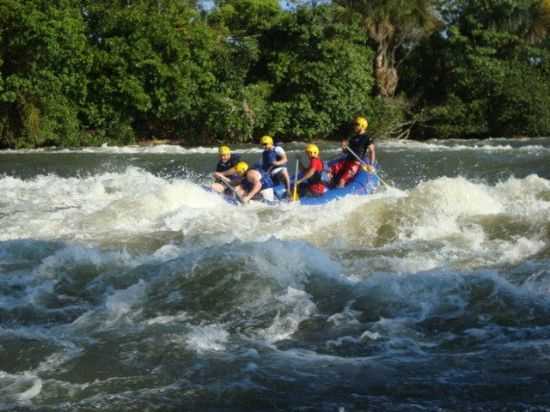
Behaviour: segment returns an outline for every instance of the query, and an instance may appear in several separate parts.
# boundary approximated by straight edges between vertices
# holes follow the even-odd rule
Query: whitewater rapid
[[[548,146],[527,140],[518,151],[515,142],[497,140],[476,144],[386,142],[384,147],[388,161],[383,177],[392,185],[366,197],[354,196],[319,206],[250,204],[233,205],[203,188],[210,180],[202,159],[215,159],[215,148],[113,148],[85,149],[86,156],[109,156],[102,165],[59,172],[59,160],[68,153],[29,152],[1,153],[26,171],[0,175],[0,410],[234,410],[271,410],[275,404],[284,409],[408,410],[412,401],[421,410],[472,408],[500,411],[503,406],[544,408],[549,399],[545,393],[550,336],[550,172],[545,169],[513,174],[513,170],[527,170],[521,152],[534,158],[528,161],[547,161]],[[441,155],[421,167],[422,175],[411,177],[407,156],[428,158],[433,151]],[[440,172],[441,156],[457,169],[455,174]],[[479,164],[469,157],[494,156],[494,160]],[[518,162],[504,175],[501,163]],[[257,148],[248,148],[247,157],[259,156]],[[33,169],[37,155],[45,167]],[[436,396],[437,390],[449,394],[446,398]],[[111,165],[125,155],[122,165]]]
[[[478,260],[480,265],[514,262],[545,249],[547,224],[550,220],[550,181],[533,174],[521,179],[512,177],[493,186],[459,177],[443,177],[420,183],[410,190],[403,191],[392,187],[367,197],[355,196],[320,206],[303,206],[284,203],[275,207],[259,203],[243,206],[228,205],[220,196],[204,190],[202,184],[185,179],[167,179],[130,166],[122,173],[108,173],[81,178],[63,178],[53,175],[43,175],[27,180],[7,176],[0,179],[2,206],[0,241],[23,239],[76,241],[83,247],[137,244],[156,234],[178,238],[186,248],[219,245],[234,241],[261,241],[273,238],[284,240],[303,240],[330,252],[375,247],[389,252],[413,247],[417,264],[402,257],[392,256],[393,263],[388,261],[390,271],[413,271],[426,270],[455,261]],[[439,242],[439,250],[423,254],[414,242]],[[500,230],[502,235],[493,239],[491,231]]]

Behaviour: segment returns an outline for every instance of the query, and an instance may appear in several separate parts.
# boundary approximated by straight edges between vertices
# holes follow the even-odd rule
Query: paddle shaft
[[[294,187],[292,197],[292,201],[297,201],[298,199],[298,193],[297,189],[298,185],[297,184],[298,176],[299,164],[299,160],[296,160],[295,174],[294,179]]]
[[[350,147],[346,146],[346,150],[350,153],[361,163],[364,168],[365,171],[367,171],[365,168],[368,164],[355,153]],[[378,177],[381,183],[385,185],[388,189],[390,187],[376,172],[374,168],[374,166],[370,165],[373,171],[371,173]]]
[[[229,183],[228,179],[224,176],[223,177],[219,179],[226,185],[226,187],[230,189],[239,201],[240,202],[242,203],[242,200],[239,194],[233,186]]]

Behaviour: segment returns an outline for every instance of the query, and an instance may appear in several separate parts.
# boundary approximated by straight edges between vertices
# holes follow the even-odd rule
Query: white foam
[[[111,330],[118,329],[122,330],[122,327],[127,327],[134,328],[138,326],[138,322],[142,312],[143,306],[143,302],[146,292],[146,282],[141,279],[137,283],[127,288],[108,292],[103,306],[97,306],[93,309],[83,314],[71,323],[71,328],[82,333],[93,329],[102,330]]]
[[[455,178],[449,178],[443,177],[418,185],[403,202],[402,206],[409,215],[410,220],[403,225],[400,234],[401,238],[430,240],[445,237],[462,231],[459,219],[468,216],[493,215],[503,212],[503,204],[489,194],[485,185],[472,183],[461,177]]]
[[[494,250],[504,251],[497,242],[491,243],[476,219],[483,216],[511,216],[533,224],[533,231],[517,237],[525,237],[521,247],[510,245],[517,250],[502,261],[514,261],[542,249],[544,240],[534,235],[550,217],[550,181],[535,175],[520,179],[512,177],[493,186],[459,177],[453,178],[443,177],[422,183],[408,192],[387,190],[368,196],[352,196],[320,206],[285,204],[274,207],[259,203],[243,206],[228,205],[220,196],[204,190],[190,179],[163,179],[132,166],[121,173],[108,173],[82,178],[63,178],[53,175],[46,175],[27,180],[6,177],[0,178],[0,197],[5,196],[4,216],[0,217],[0,240],[23,239],[63,240],[84,245],[111,244],[158,232],[180,232],[189,245],[200,247],[225,244],[236,240],[258,242],[274,238],[286,240],[303,240],[332,254],[341,250],[379,248],[381,238],[389,252],[416,241],[420,242],[443,241],[444,245],[439,254],[417,248],[414,254],[396,256],[390,263],[398,272],[429,270],[439,265],[446,259],[466,261],[470,258],[493,263]],[[65,264],[86,264],[102,267],[108,265],[123,266],[144,263],[144,259],[122,253],[117,256],[79,248],[59,253],[45,260],[34,273],[50,277]],[[148,258],[164,261],[178,256],[183,251],[179,245],[166,245]],[[304,250],[287,250],[283,247],[279,252],[288,256],[293,267],[302,265]],[[320,266],[331,263],[315,250],[305,252],[320,262]],[[384,237],[384,231],[395,234],[395,240]],[[467,247],[472,253],[464,253]],[[277,249],[277,244],[268,247]]]
[[[138,303],[142,301],[145,295],[146,284],[142,279],[138,283],[126,289],[117,291],[108,297],[105,303],[105,308],[107,312],[107,318],[104,325],[108,328],[112,327],[123,320],[132,322],[132,319],[136,317],[141,313],[141,309],[135,309],[138,305]]]
[[[457,264],[469,268],[487,265],[516,263],[543,250],[548,245],[544,229],[550,218],[550,181],[532,174],[524,179],[510,178],[493,186],[482,183],[469,181],[461,177],[451,178],[444,177],[422,183],[410,191],[408,196],[398,198],[391,204],[386,198],[385,207],[392,207],[389,221],[385,218],[385,224],[390,225],[397,235],[396,241],[388,244],[366,262],[358,260],[355,266],[376,267],[401,273],[427,271],[438,267]],[[496,237],[488,230],[503,219],[515,231],[512,225],[516,222],[528,229],[512,236]],[[384,214],[372,215],[375,220],[370,226],[375,230],[378,224],[383,224]],[[383,255],[386,250],[389,256]]]
[[[360,339],[360,341],[373,340],[377,340],[381,339],[382,336],[377,332],[372,332],[368,330],[366,330],[361,334]]]
[[[20,393],[17,397],[18,400],[23,402],[28,401],[33,398],[37,396],[41,392],[42,388],[42,380],[38,378],[36,378],[33,382],[32,386],[24,392]]]
[[[348,344],[355,344],[360,343],[361,339],[356,337],[350,336],[341,336],[336,339],[334,339],[326,341],[325,345],[330,348],[339,347]]]
[[[353,324],[355,325],[359,324],[358,318],[361,314],[361,312],[356,310],[351,309],[351,304],[347,304],[343,312],[333,314],[327,318],[327,321],[337,327],[340,326],[344,326]]]
[[[255,264],[258,268],[258,273],[263,274],[277,281],[281,287],[293,290],[302,290],[310,275],[321,276],[332,278],[340,282],[345,282],[346,278],[341,276],[343,269],[341,265],[335,261],[331,259],[329,255],[308,243],[301,241],[280,241],[273,239],[264,242],[251,244],[250,255],[254,256]]]
[[[547,269],[548,265],[544,265],[546,267],[536,270],[524,281],[522,286],[532,293],[541,294],[545,296],[550,295],[550,269]]]
[[[165,261],[171,260],[181,255],[184,249],[173,244],[167,244],[162,246],[153,253],[153,258],[158,260]]]
[[[170,225],[170,218],[180,210],[196,210],[221,209],[227,205],[219,196],[205,191],[199,186],[187,180],[169,181],[135,168],[128,168],[123,174],[106,174],[84,178],[62,178],[53,175],[41,176],[28,181],[11,178],[0,178],[0,198],[5,198],[7,203],[3,211],[5,215],[0,220],[3,229],[0,235],[0,240],[31,238],[36,239],[64,238],[84,240],[118,236],[122,237],[152,230],[165,228],[165,224]]]
[[[187,346],[191,349],[199,353],[214,351],[225,351],[229,336],[229,333],[224,329],[222,325],[216,324],[193,326],[185,338]]]
[[[546,247],[546,243],[541,240],[528,239],[524,237],[520,237],[511,242],[501,242],[497,245],[498,257],[499,255],[498,263],[518,263],[530,256],[534,255]],[[494,249],[492,253],[495,253]]]
[[[175,323],[184,322],[190,319],[190,317],[186,312],[182,312],[175,315],[169,316],[168,315],[160,316],[150,319],[145,322],[148,325],[155,325],[159,324],[162,325],[166,325]]]
[[[290,311],[282,315],[282,311],[278,311],[272,324],[266,330],[261,333],[267,341],[272,343],[289,338],[293,334],[297,331],[301,322],[309,318],[312,314],[316,312],[316,306],[312,301],[309,295],[303,291],[294,289],[289,287],[283,295],[276,298],[282,304],[284,309],[288,310],[290,307]]]
[[[102,251],[96,248],[76,244],[71,245],[59,250],[46,258],[33,270],[33,275],[48,278],[56,278],[72,270],[76,267],[89,266],[96,268],[97,272],[100,273],[108,267],[131,268],[143,263],[134,256],[131,256],[126,250],[112,251]]]
[[[384,140],[377,144],[377,147],[391,150],[408,151],[412,150],[424,152],[460,152],[464,151],[485,152],[522,152],[531,153],[550,152],[550,147],[542,145],[529,145],[519,146],[510,144],[510,139],[493,139],[484,141],[472,141],[468,144],[464,144],[464,140],[433,140],[425,142],[404,140]]]
[[[369,340],[374,341],[379,340],[383,337],[380,333],[376,332],[372,332],[366,329],[360,336],[341,336],[336,339],[326,341],[325,345],[330,348],[339,347],[349,344],[355,345],[358,344],[362,344]]]
[[[415,252],[402,257],[395,257],[385,258],[386,268],[397,273],[415,273],[427,271],[439,267],[443,261],[443,257],[441,253],[435,252],[430,256],[429,254],[420,252],[419,254]]]
[[[0,409],[2,406],[2,401],[23,403],[24,404],[28,404],[30,400],[34,398],[40,394],[42,390],[42,380],[38,377],[28,372],[25,372],[21,374],[9,374],[0,370]]]
[[[506,209],[506,213],[515,215],[528,217],[530,219],[535,219],[542,222],[550,220],[550,181],[533,174],[521,179],[511,177],[505,181],[499,183],[492,189],[488,192],[502,201]]]
[[[145,145],[111,146],[106,143],[101,146],[95,147],[73,148],[49,148],[27,149],[15,149],[0,150],[0,154],[21,154],[19,155],[38,153],[42,153],[50,155],[75,153],[100,154],[176,154],[180,155],[199,154],[218,154],[218,147],[206,147],[202,146],[190,147],[185,147],[178,145],[167,144]],[[242,148],[236,147],[234,150],[240,153],[261,153],[262,149],[258,147],[248,147]]]

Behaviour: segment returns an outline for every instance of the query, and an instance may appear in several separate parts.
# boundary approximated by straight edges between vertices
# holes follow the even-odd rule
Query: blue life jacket
[[[272,147],[271,149],[265,150],[263,151],[262,156],[262,169],[265,171],[269,170],[269,168],[273,166],[274,163],[277,159],[277,155],[274,149]]]
[[[261,175],[261,183],[262,187],[261,187],[260,191],[266,189],[275,187],[272,179],[269,173],[261,169],[257,169],[253,168],[249,170],[254,170],[258,171]],[[245,190],[245,191],[249,192],[251,191],[253,186],[251,182],[248,181],[248,179],[244,178],[241,184]]]

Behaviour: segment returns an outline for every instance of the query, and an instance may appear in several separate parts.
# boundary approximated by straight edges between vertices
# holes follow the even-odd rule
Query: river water
[[[499,411],[550,410],[550,138],[532,139],[493,139],[481,141],[379,142],[377,149],[382,178],[390,185],[367,197],[350,197],[321,206],[287,204],[276,207],[258,204],[237,207],[202,189],[216,161],[216,149],[167,146],[0,152],[0,411],[38,411]],[[285,144],[292,166],[305,145]],[[252,162],[261,155],[258,147],[240,147],[245,159]],[[325,159],[338,154],[335,143],[320,145]]]

